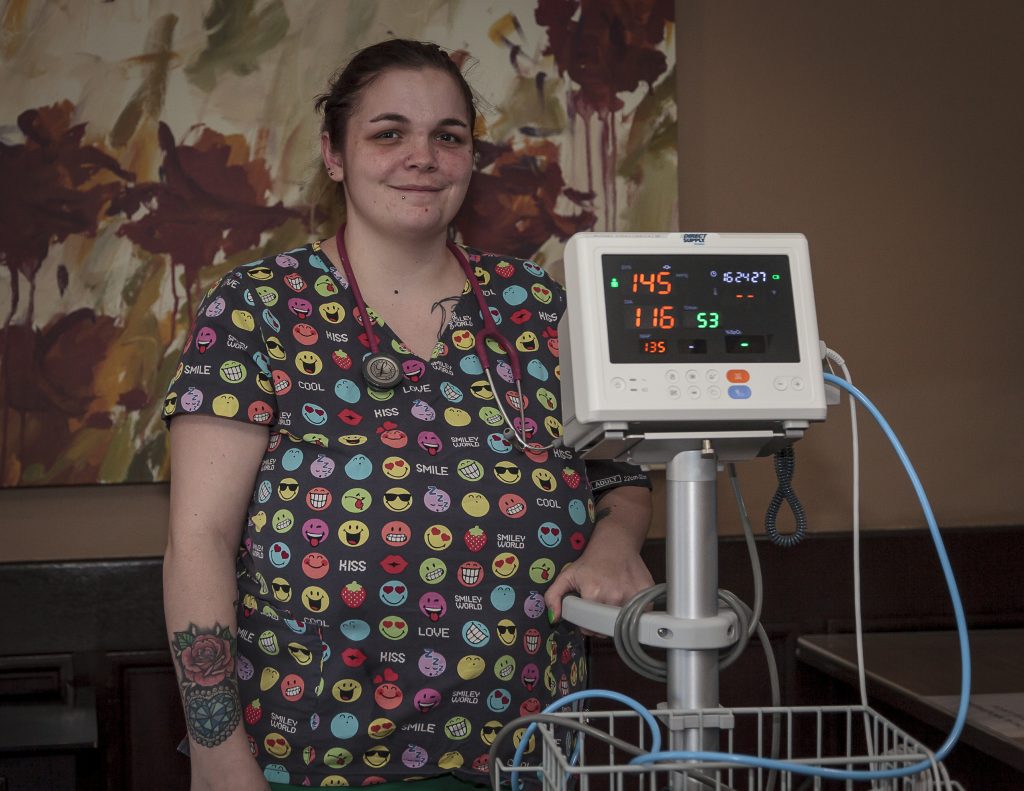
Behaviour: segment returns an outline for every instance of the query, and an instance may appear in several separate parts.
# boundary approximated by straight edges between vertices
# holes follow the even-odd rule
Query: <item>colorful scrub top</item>
[[[370,307],[367,311],[382,347],[400,358],[406,379],[391,391],[369,389],[360,372],[368,342],[345,277],[315,244],[239,267],[210,289],[202,303],[165,402],[164,416],[202,412],[270,427],[239,554],[238,679],[250,747],[271,782],[361,785],[370,779],[485,771],[488,747],[503,724],[585,684],[586,666],[580,635],[568,624],[549,625],[542,593],[564,565],[578,556],[591,535],[595,503],[584,463],[566,448],[524,453],[506,440],[498,400],[518,422],[518,398],[507,356],[496,347],[489,352],[496,391],[492,392],[474,348],[474,334],[483,324],[468,282],[429,361],[412,355]],[[499,329],[519,350],[526,433],[542,445],[561,435],[557,324],[565,305],[561,289],[533,262],[466,251]],[[594,474],[613,484],[649,484],[639,469],[621,468]]]

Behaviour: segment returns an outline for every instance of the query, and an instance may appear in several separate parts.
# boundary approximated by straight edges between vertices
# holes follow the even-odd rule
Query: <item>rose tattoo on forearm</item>
[[[240,722],[241,711],[235,674],[236,641],[229,628],[216,624],[211,628],[203,628],[190,623],[187,631],[174,633],[171,646],[179,681],[188,731],[193,740],[201,746],[214,747],[227,739]]]

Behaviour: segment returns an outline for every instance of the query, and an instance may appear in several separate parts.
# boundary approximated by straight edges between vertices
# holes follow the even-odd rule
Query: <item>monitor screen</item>
[[[610,361],[614,363],[713,363],[800,362],[789,259],[787,255],[759,254],[605,254],[602,259]]]

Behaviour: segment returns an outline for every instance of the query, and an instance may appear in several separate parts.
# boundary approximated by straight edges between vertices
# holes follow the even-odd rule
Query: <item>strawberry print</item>
[[[562,471],[562,477],[565,482],[570,488],[575,489],[579,486],[581,479],[579,473],[571,467],[565,467]]]
[[[345,350],[339,349],[332,352],[332,359],[337,366],[343,370],[349,370],[352,366],[352,358]]]
[[[364,602],[366,598],[366,591],[363,585],[353,580],[343,588],[341,593],[343,602],[349,607],[354,609],[360,607]]]
[[[244,710],[244,716],[245,722],[249,725],[255,725],[260,721],[263,715],[263,711],[259,699],[254,699],[251,703],[246,706]]]
[[[468,550],[475,553],[482,550],[486,544],[486,534],[478,525],[466,531],[464,535],[464,541]]]

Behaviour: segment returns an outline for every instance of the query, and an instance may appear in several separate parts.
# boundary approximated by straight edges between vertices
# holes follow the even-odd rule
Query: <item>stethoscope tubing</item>
[[[545,450],[556,446],[557,442],[542,446],[532,443],[525,437],[526,425],[524,400],[522,394],[522,372],[518,352],[512,343],[499,331],[487,304],[485,297],[469,261],[462,250],[449,239],[446,243],[447,248],[455,257],[464,273],[476,300],[484,327],[476,334],[474,345],[476,354],[486,375],[492,394],[496,392],[490,370],[490,364],[486,346],[487,339],[492,339],[507,354],[518,396],[521,434],[507,414],[499,398],[493,397],[507,426],[506,435],[510,432],[519,444],[520,449]],[[371,355],[379,356],[386,353],[380,351],[379,342],[348,257],[344,239],[345,224],[338,227],[335,238],[339,258],[347,281],[359,311],[359,319],[367,339]],[[370,380],[364,369],[364,378]]]

